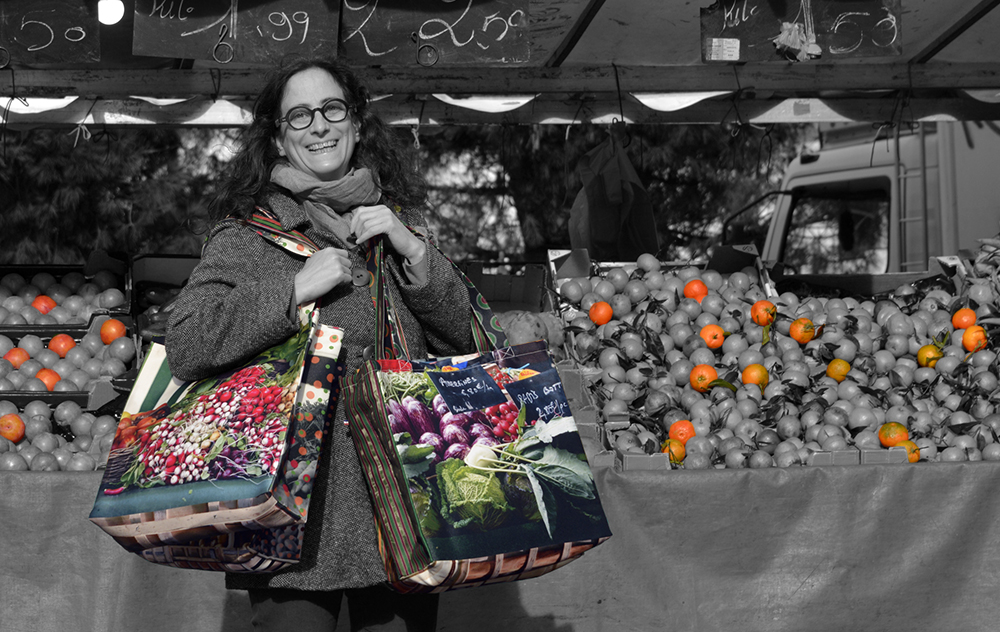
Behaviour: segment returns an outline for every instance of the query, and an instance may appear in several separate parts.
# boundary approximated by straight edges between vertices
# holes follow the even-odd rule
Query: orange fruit
[[[19,347],[13,347],[2,357],[7,360],[8,360],[15,369],[19,369],[24,362],[30,359],[30,353]]]
[[[16,444],[24,438],[25,430],[25,425],[23,419],[17,413],[12,413],[0,417],[0,436]]]
[[[848,373],[851,369],[851,365],[845,360],[839,358],[835,358],[829,362],[826,371],[826,375],[839,383],[843,381]]]
[[[56,353],[61,358],[65,358],[67,352],[71,349],[76,346],[76,342],[74,338],[64,333],[62,333],[52,337],[48,344],[48,349]]]
[[[792,322],[789,331],[789,336],[801,344],[805,344],[812,340],[815,334],[815,328],[811,320],[805,317],[796,319]]]
[[[711,365],[705,364],[699,364],[692,368],[689,378],[690,384],[696,391],[703,392],[708,391],[712,382],[718,378],[717,371]]]
[[[100,332],[100,337],[104,344],[109,344],[116,339],[126,335],[126,326],[120,321],[114,318],[110,318],[101,325]]]
[[[955,329],[966,329],[976,323],[976,312],[970,308],[961,308],[954,313],[952,317],[952,324]]]
[[[902,447],[906,449],[909,462],[912,463],[919,461],[920,455],[920,450],[916,443],[910,440],[905,440],[896,444],[897,447]]]
[[[763,390],[769,382],[769,375],[767,369],[761,364],[755,363],[747,366],[743,371],[741,375],[741,379],[744,384],[756,384]]]
[[[51,298],[43,294],[40,294],[35,297],[31,304],[31,306],[38,310],[41,314],[46,314],[53,308],[57,306],[57,303]]]
[[[716,324],[707,324],[700,330],[699,335],[705,342],[708,348],[714,350],[720,348],[723,344],[725,340],[725,332],[722,327]]]
[[[966,351],[973,352],[983,349],[987,343],[987,336],[983,327],[978,325],[973,325],[965,329],[962,339],[962,344]]]
[[[676,439],[686,446],[687,441],[696,434],[695,428],[690,420],[683,419],[675,421],[670,427],[668,434],[669,439]]]
[[[774,321],[777,310],[776,306],[771,301],[765,300],[759,300],[752,305],[750,313],[754,323],[761,326],[765,326],[770,324]]]
[[[907,427],[897,422],[888,422],[881,425],[878,432],[878,436],[881,444],[887,448],[895,446],[904,441],[909,440],[909,435]]]
[[[612,319],[613,315],[613,309],[609,303],[605,301],[597,301],[589,308],[588,315],[591,321],[598,325],[604,325]]]
[[[700,304],[702,300],[708,293],[708,289],[705,283],[699,279],[692,279],[685,284],[683,292],[684,296],[695,300]]]
[[[61,381],[61,376],[54,370],[47,368],[42,368],[34,376],[44,383],[48,391],[52,392],[57,382]]]
[[[930,344],[921,346],[917,354],[917,362],[920,367],[928,367],[933,368],[936,364],[938,360],[944,356],[943,352],[940,348],[933,344]]]
[[[669,459],[672,464],[681,464],[686,455],[685,445],[679,439],[668,438],[662,445],[661,452],[669,455]]]

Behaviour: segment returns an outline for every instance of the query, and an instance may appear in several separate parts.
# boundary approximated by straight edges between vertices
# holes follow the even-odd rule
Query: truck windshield
[[[832,191],[827,187],[813,189],[807,188],[796,189],[782,259],[786,266],[799,274],[885,273],[888,269],[889,253],[889,194],[887,188],[846,191]]]

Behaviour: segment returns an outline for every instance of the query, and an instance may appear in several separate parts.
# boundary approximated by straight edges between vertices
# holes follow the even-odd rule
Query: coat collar
[[[284,231],[298,230],[303,231],[313,225],[302,205],[286,192],[281,190],[270,193],[267,200],[270,210],[277,216]]]

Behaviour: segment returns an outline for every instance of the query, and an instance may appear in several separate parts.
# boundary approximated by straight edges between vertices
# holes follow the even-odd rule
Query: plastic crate
[[[131,316],[117,316],[113,317],[120,320],[126,325],[127,334],[136,346],[136,356],[128,366],[126,373],[116,378],[96,380],[85,390],[51,392],[47,391],[24,391],[20,390],[0,391],[0,399],[10,400],[21,408],[30,401],[39,400],[47,402],[53,408],[64,401],[69,400],[76,402],[85,410],[92,411],[99,409],[117,398],[122,394],[130,391],[138,374],[138,368],[141,364],[141,355]],[[88,333],[99,334],[102,323],[113,316],[105,315],[96,315],[88,328],[77,331],[54,331],[39,327],[27,329],[16,338],[11,337],[16,346],[23,336],[36,335],[47,345],[50,339],[58,333],[68,333],[79,343],[82,337]]]

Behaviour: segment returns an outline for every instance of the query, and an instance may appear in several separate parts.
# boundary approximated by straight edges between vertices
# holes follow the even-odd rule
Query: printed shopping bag
[[[151,345],[123,413],[90,519],[126,548],[153,562],[186,568],[233,571],[269,572],[297,562],[315,473],[344,367],[337,360],[343,335],[340,329],[318,325],[318,309],[313,305],[300,307],[300,330],[285,342],[267,350],[240,367],[197,382],[182,382],[170,374],[163,345]],[[296,252],[312,253],[301,249],[303,235],[276,235],[272,226],[261,234]]]
[[[491,311],[466,278],[474,308],[472,323],[480,353],[462,358],[430,360],[381,359],[371,361],[359,372],[341,380],[350,431],[371,491],[380,538],[380,548],[392,588],[402,592],[439,592],[456,588],[535,577],[565,565],[611,535],[570,407],[544,341],[494,349],[486,342],[504,338],[487,332]],[[391,355],[388,342],[380,349],[384,356]],[[391,322],[391,304],[386,311]]]

